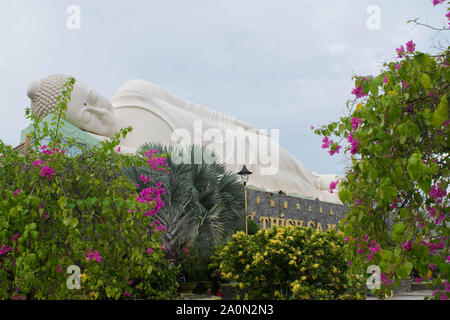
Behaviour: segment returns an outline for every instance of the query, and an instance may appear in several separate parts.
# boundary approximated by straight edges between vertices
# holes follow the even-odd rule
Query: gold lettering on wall
[[[270,228],[272,228],[274,226],[278,226],[278,223],[279,219],[274,217],[271,217],[269,218],[270,222]]]
[[[256,214],[257,213],[253,211],[249,216],[250,219],[253,220],[254,220],[254,218]]]
[[[321,207],[319,207],[319,213],[322,214],[323,212],[323,208]]]
[[[274,208],[275,206],[275,201],[274,200],[270,200],[270,207]]]
[[[308,212],[312,212],[312,208],[310,204],[308,207]]]
[[[259,221],[263,223],[263,226],[262,226],[265,231],[267,228],[266,222],[267,223],[269,222],[269,218],[264,216],[260,216]]]
[[[334,215],[332,208],[330,208],[329,213],[331,216]]]
[[[256,200],[256,204],[259,206],[261,202],[261,201],[260,197],[257,197]]]
[[[283,217],[278,218],[276,217],[272,217],[260,216],[259,218],[260,226],[262,223],[262,229],[266,230],[274,227],[275,226],[282,226],[291,227],[289,226],[298,227],[305,227],[305,221],[301,220],[289,219],[284,219],[284,214]],[[315,229],[319,232],[324,232],[323,228],[321,223],[311,220],[306,223],[306,227],[309,227]],[[336,224],[326,224],[328,230],[332,229],[337,230]]]
[[[327,224],[327,230],[332,230],[330,229],[336,230],[337,228],[336,229],[336,224]]]
[[[283,203],[283,207],[284,209],[288,209],[288,202],[284,201]]]
[[[300,204],[298,203],[296,203],[296,210],[299,211],[300,211]]]
[[[317,223],[317,229],[316,227],[317,231],[322,232],[323,232],[323,230],[320,222]]]

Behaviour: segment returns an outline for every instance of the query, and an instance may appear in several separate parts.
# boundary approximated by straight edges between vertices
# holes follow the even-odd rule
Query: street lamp
[[[240,176],[244,186],[244,193],[245,213],[245,225],[246,235],[248,235],[248,222],[247,203],[247,199],[246,184],[249,178],[249,176],[253,173],[249,171],[245,165],[244,164],[240,172],[236,173]]]

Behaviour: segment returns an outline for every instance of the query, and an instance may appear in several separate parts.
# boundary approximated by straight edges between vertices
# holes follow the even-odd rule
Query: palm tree
[[[126,175],[136,184],[142,184],[139,177],[143,174],[162,182],[163,186],[166,190],[164,201],[166,205],[157,212],[157,217],[168,230],[162,234],[168,250],[168,259],[174,262],[178,262],[181,249],[188,243],[195,245],[202,256],[209,254],[215,245],[223,243],[237,230],[242,230],[244,222],[244,201],[242,185],[237,175],[231,172],[227,172],[224,165],[216,161],[210,164],[203,159],[214,159],[215,155],[203,146],[192,145],[184,149],[173,147],[167,147],[161,144],[147,143],[139,148],[137,153],[143,155],[149,149],[157,150],[163,154],[167,154],[167,161],[170,168],[170,175],[156,173],[147,167],[130,167],[125,170]],[[180,157],[190,158],[190,163],[179,163]],[[194,163],[194,159],[202,159],[201,163]]]

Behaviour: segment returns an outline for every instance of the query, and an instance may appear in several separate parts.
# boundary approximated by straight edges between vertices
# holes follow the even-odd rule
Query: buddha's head
[[[79,128],[93,133],[108,137],[112,136],[117,128],[117,119],[112,105],[110,101],[85,85],[79,81],[75,81],[71,95],[71,99],[68,102],[65,120]],[[52,75],[44,79],[32,82],[28,87],[27,94],[31,101],[32,112],[42,118],[55,111],[57,106],[57,97],[61,94],[64,85],[68,80],[70,76],[62,75]]]

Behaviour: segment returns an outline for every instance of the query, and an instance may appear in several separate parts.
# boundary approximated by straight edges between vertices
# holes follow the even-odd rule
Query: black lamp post
[[[245,225],[246,235],[248,235],[248,220],[247,203],[247,199],[246,184],[249,179],[249,176],[253,173],[249,171],[245,165],[244,164],[240,172],[236,173],[240,176],[244,186],[244,193],[245,213]]]

